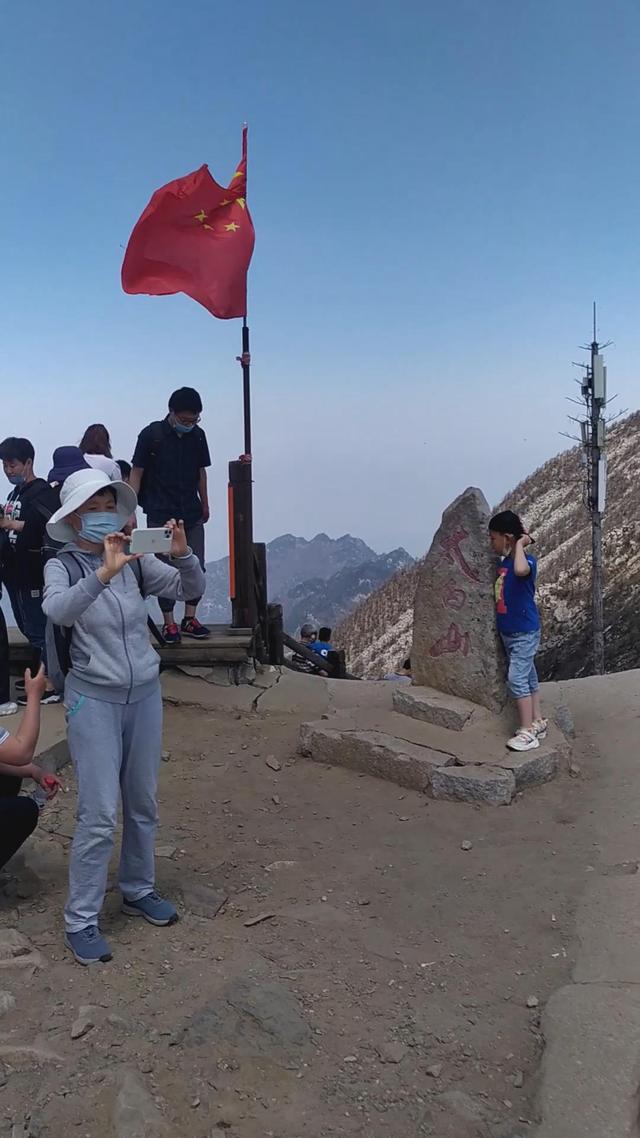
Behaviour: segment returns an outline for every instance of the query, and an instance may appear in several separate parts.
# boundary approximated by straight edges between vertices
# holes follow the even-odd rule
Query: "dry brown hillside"
[[[419,562],[409,567],[399,570],[387,582],[368,597],[338,625],[334,632],[334,640],[337,646],[345,649],[350,670],[356,675],[377,678],[400,667],[410,650],[412,637],[413,603]]]
[[[521,514],[536,538],[535,552],[539,560],[539,595],[544,624],[544,640],[540,667],[546,678],[564,678],[588,674],[591,669],[590,621],[590,521],[583,503],[581,450],[576,447],[547,462],[507,495],[498,508],[512,508]],[[607,445],[609,464],[607,510],[605,518],[605,602],[607,670],[614,671],[640,666],[640,549],[639,545],[640,481],[640,412],[634,412],[610,429]],[[410,648],[412,612],[416,567],[394,577],[368,599],[336,630],[336,639],[345,650],[354,673],[376,678],[397,665]]]

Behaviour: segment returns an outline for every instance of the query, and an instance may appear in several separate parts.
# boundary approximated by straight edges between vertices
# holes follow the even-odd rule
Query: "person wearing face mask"
[[[145,597],[162,595],[175,601],[202,594],[205,574],[187,542],[183,522],[171,519],[162,523],[173,531],[170,560],[166,563],[150,555],[136,557],[127,553],[129,539],[120,531],[138,503],[133,489],[122,481],[111,482],[104,472],[92,468],[70,475],[61,488],[61,505],[46,526],[51,540],[68,544],[45,565],[44,611],[53,624],[71,630],[70,664],[65,683],[68,744],[78,783],[77,823],[70,857],[68,898],[65,910],[66,944],[78,962],[86,965],[111,959],[111,950],[99,928],[99,916],[104,898],[119,801],[122,805],[123,831],[119,878],[124,914],[142,917],[156,926],[172,925],[178,918],[175,907],[155,891],[154,851],[157,822],[157,781],[161,755],[162,709],[158,655],[149,640]],[[72,585],[66,559],[71,557],[82,574]],[[131,566],[137,560],[140,574]]]
[[[537,572],[537,559],[528,551],[533,542],[517,514],[509,509],[495,515],[489,522],[489,536],[492,549],[500,558],[495,585],[495,593],[497,628],[505,649],[508,663],[508,687],[517,707],[519,725],[515,735],[507,741],[508,748],[515,751],[526,751],[538,748],[548,731],[548,722],[542,715],[535,658],[541,640],[541,623],[535,599]]]
[[[2,580],[7,589],[16,624],[33,648],[34,657],[31,668],[34,675],[37,671],[41,662],[46,663],[46,621],[42,608],[43,573],[44,563],[43,549],[46,542],[46,523],[58,505],[57,492],[44,479],[36,477],[34,470],[35,448],[27,438],[8,437],[0,445],[0,453],[5,475],[13,488],[6,501],[0,521],[2,536]],[[61,699],[48,680],[42,698],[42,704],[58,703]],[[18,704],[26,704],[26,696],[20,695]],[[24,691],[24,684],[17,683],[18,690]]]
[[[183,387],[173,392],[169,400],[169,412],[164,420],[153,422],[143,429],[138,438],[132,462],[133,467],[129,481],[146,513],[148,527],[162,526],[164,518],[171,516],[183,518],[188,542],[204,568],[204,525],[209,519],[207,469],[211,464],[206,435],[199,425],[202,408],[201,398],[194,388]],[[167,644],[179,644],[182,636],[203,640],[209,636],[209,630],[197,620],[196,611],[200,599],[199,595],[187,599],[183,619],[179,629],[174,616],[174,601],[169,597],[159,597],[164,622],[163,635]]]

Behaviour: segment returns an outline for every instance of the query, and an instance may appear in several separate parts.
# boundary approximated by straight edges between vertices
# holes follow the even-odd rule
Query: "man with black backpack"
[[[169,400],[169,412],[165,419],[151,423],[142,430],[138,438],[132,462],[133,467],[129,481],[146,513],[148,527],[162,527],[167,517],[183,518],[188,543],[204,570],[204,525],[209,519],[209,511],[206,468],[211,465],[206,435],[199,425],[202,403],[198,392],[192,388],[184,387],[173,392]],[[200,598],[191,598],[185,602],[185,613],[179,630],[174,617],[174,600],[160,596],[159,602],[164,618],[163,636],[167,644],[179,644],[182,635],[197,639],[209,637],[209,630],[197,620],[196,611]]]
[[[8,592],[16,624],[34,649],[33,675],[37,672],[41,661],[46,665],[46,619],[42,610],[44,551],[47,522],[59,504],[57,491],[34,473],[34,447],[27,438],[9,437],[0,444],[0,453],[5,475],[13,487],[0,518],[0,531],[2,535],[2,581]],[[48,679],[41,702],[45,704],[60,702],[60,697]],[[17,701],[26,705],[26,695]]]

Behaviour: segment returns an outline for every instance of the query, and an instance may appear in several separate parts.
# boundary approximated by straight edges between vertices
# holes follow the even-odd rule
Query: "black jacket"
[[[47,543],[46,525],[53,512],[60,506],[59,491],[39,477],[31,482],[17,487],[10,494],[4,509],[5,516],[26,523],[20,532],[2,530],[2,581],[30,589],[42,589],[44,557],[43,548]]]

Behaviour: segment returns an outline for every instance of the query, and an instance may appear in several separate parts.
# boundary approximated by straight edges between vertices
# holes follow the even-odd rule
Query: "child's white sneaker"
[[[520,728],[517,732],[507,743],[507,747],[511,750],[521,752],[527,751],[538,748],[540,744],[539,739],[534,729]]]
[[[542,741],[546,738],[548,731],[548,719],[541,718],[534,721],[532,725],[532,728],[538,739]]]

